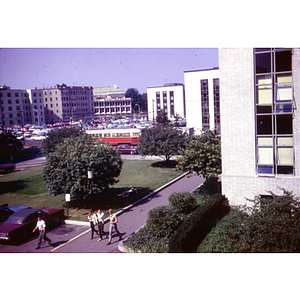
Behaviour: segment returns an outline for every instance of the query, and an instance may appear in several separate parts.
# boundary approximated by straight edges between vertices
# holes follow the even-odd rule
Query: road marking
[[[84,232],[78,235],[66,242],[51,250],[51,252],[55,251],[56,250],[70,242],[76,239],[82,235],[86,233],[92,229],[89,229]]]

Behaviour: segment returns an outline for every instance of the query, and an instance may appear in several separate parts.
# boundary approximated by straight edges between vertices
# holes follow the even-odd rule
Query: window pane
[[[280,174],[293,174],[293,166],[277,166],[277,173]]]
[[[277,151],[277,164],[282,165],[292,165],[293,163],[293,148],[278,148]]]
[[[257,118],[257,134],[272,134],[272,117],[270,116],[262,116],[258,115]]]
[[[270,105],[258,105],[257,108],[257,113],[261,114],[262,113],[272,113],[272,106]]]
[[[258,86],[258,104],[271,104],[272,102],[272,87],[267,85],[265,86]]]
[[[273,163],[273,148],[271,147],[269,148],[258,148],[258,164],[263,165],[272,165]]]
[[[271,72],[271,53],[263,53],[259,54],[256,54],[256,73],[267,73]]]
[[[271,75],[259,75],[261,76],[257,76],[257,84],[261,85],[264,84],[272,84]]]
[[[258,137],[258,146],[273,146],[273,139],[268,137]]]
[[[277,75],[276,78],[276,82],[279,83],[292,83],[292,76],[290,75],[285,74],[283,75]]]
[[[293,138],[291,137],[278,137],[277,140],[277,145],[280,146],[293,146]]]
[[[288,115],[278,115],[276,116],[277,120],[277,134],[291,134],[293,133],[292,122],[292,115],[290,114]]]
[[[292,104],[280,104],[276,105],[276,113],[287,113],[292,112]]]
[[[276,99],[277,102],[286,101],[292,101],[292,86],[277,86],[277,90],[276,92],[277,96]]]
[[[273,166],[258,166],[257,171],[259,174],[273,174]]]
[[[276,72],[287,71],[291,71],[292,67],[291,53],[290,49],[289,51],[276,52],[275,54],[276,68]]]

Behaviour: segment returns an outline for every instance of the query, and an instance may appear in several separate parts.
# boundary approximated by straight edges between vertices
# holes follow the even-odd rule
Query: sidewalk
[[[174,182],[166,186],[154,193],[148,198],[134,205],[124,209],[118,213],[118,229],[122,235],[123,240],[136,232],[139,228],[145,224],[149,211],[154,207],[166,205],[168,204],[168,197],[171,193],[185,191],[191,192],[194,190],[204,182],[204,178],[197,176],[183,176]],[[112,241],[111,245],[106,245],[109,240],[105,238],[99,242],[97,237],[90,241],[90,231],[88,231],[76,240],[72,241],[73,249],[76,248],[76,253],[120,253],[120,249],[122,252],[122,243],[119,242],[117,234],[113,233]],[[68,245],[66,245],[54,252],[68,252],[72,250],[68,249]],[[105,222],[104,231],[108,231],[108,222]],[[82,243],[82,239],[84,239],[85,243]]]

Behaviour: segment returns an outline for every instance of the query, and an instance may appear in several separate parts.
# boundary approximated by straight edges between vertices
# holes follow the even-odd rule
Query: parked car
[[[62,221],[64,217],[64,209],[57,209],[51,208],[49,209],[44,208],[40,209],[24,209],[13,214],[4,222],[0,224],[0,241],[8,242],[14,244],[27,240],[35,236],[39,233],[36,231],[33,233],[32,231],[36,225],[37,221],[37,217],[40,216],[45,221],[47,230],[54,227],[59,225]]]
[[[122,154],[137,154],[137,149],[133,147],[130,145],[119,145],[115,147],[114,146],[114,150],[115,150],[121,153]]]
[[[15,164],[11,163],[3,163],[5,164],[0,164],[0,172],[2,172],[7,173],[12,171],[15,170]]]
[[[6,206],[0,206],[0,223],[6,221],[9,217],[11,215],[16,212],[20,211],[24,209],[30,208],[32,207],[24,206],[8,206],[6,203]]]

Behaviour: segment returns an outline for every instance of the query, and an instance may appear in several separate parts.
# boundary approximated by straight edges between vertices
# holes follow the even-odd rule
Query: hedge
[[[230,208],[224,203],[228,200],[226,197],[220,194],[216,194],[211,196],[207,196],[207,201],[200,205],[201,206],[191,213],[183,224],[171,235],[169,243],[169,253],[197,253],[197,248],[206,235],[216,223],[218,219],[219,219],[229,212]]]

